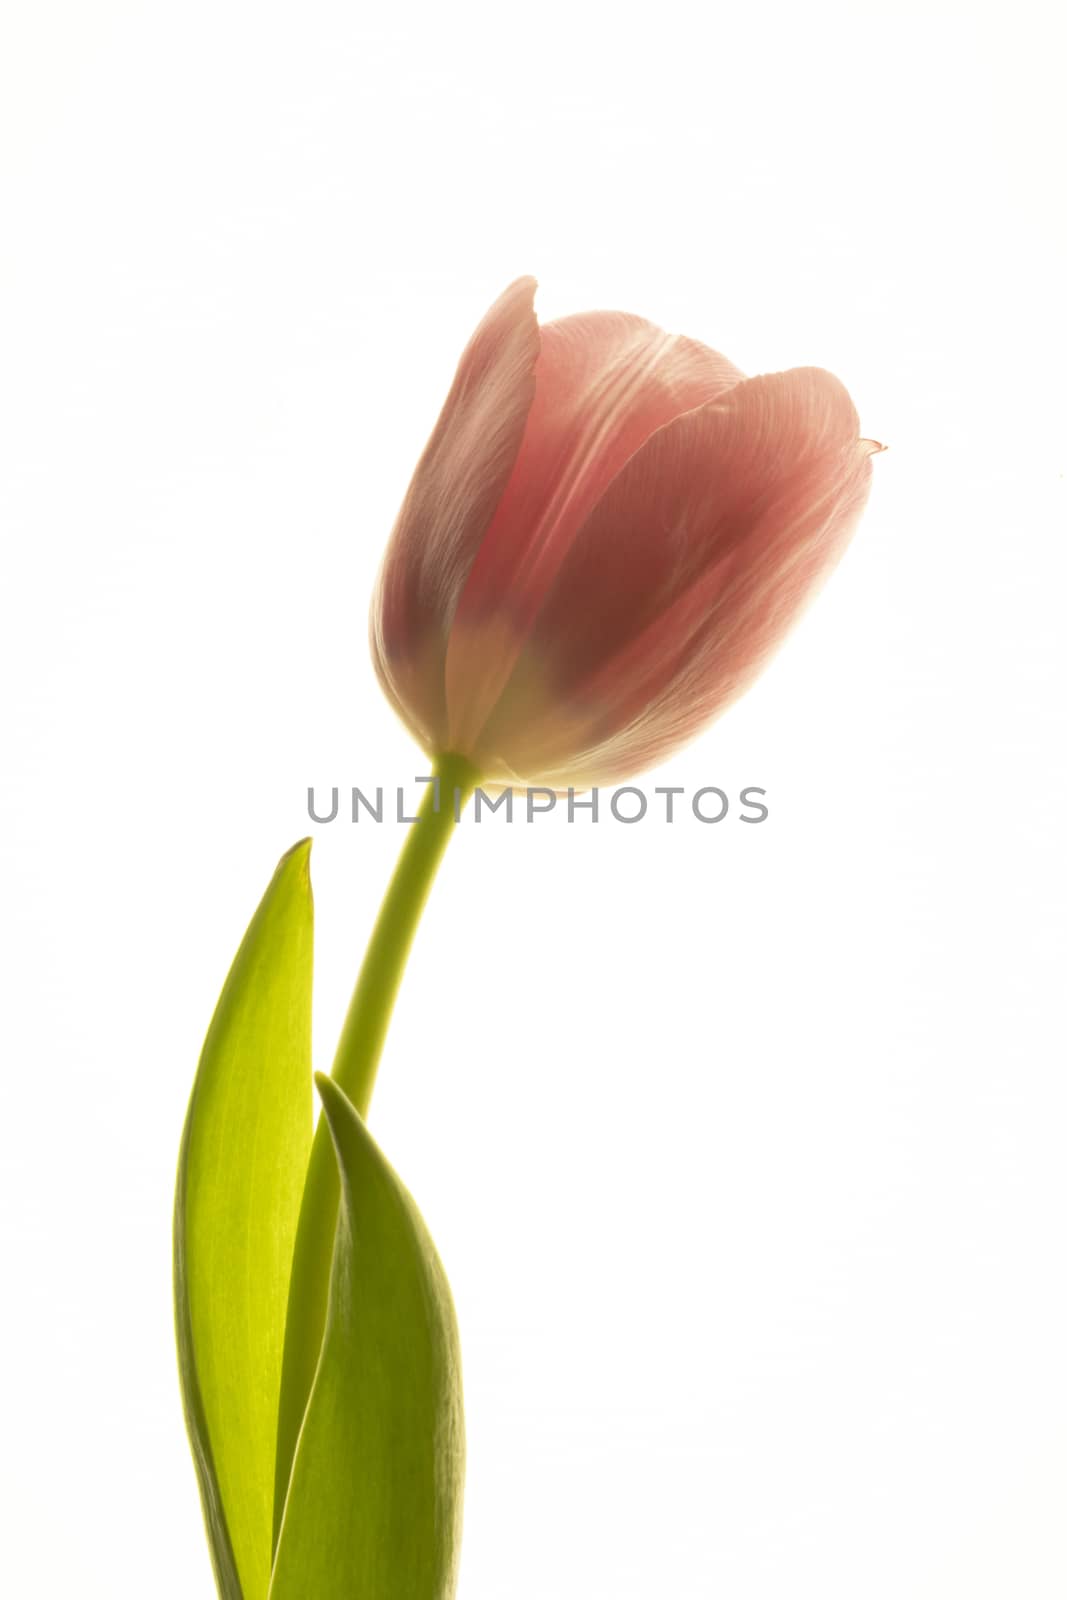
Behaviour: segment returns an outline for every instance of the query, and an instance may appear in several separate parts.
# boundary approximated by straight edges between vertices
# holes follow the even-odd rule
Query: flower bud
[[[463,354],[450,393],[403,502],[376,587],[370,632],[376,670],[397,711],[427,751],[460,753],[488,783],[540,784],[558,789],[621,781],[668,756],[743,692],[845,546],[869,492],[870,456],[882,447],[860,437],[856,412],[842,383],[821,368],[805,368],[749,379],[715,351],[630,315],[597,311],[539,326],[533,308],[534,280],[513,283],[489,311]]]

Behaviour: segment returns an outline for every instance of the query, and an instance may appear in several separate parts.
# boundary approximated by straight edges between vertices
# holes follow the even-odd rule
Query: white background
[[[426,766],[378,694],[364,645],[369,588],[394,512],[470,329],[511,277],[537,273],[541,316],[621,306],[719,347],[749,373],[816,362],[847,381],[869,434],[885,441],[869,511],[843,566],[758,686],[653,782],[768,789],[769,821],[461,829],[428,914],[384,1062],[373,1127],[426,1213],[453,1281],[464,1339],[470,1454],[461,1600],[1061,1600],[1067,1589],[1067,1089],[1064,1082],[1064,262],[1062,40],[1050,5],[395,5],[41,0],[6,9],[0,78],[3,901],[1,1590],[11,1596],[206,1597],[213,1591],[177,1391],[170,1308],[170,1211],[178,1140],[201,1039],[232,953],[280,853],[307,830],[306,787],[407,782]],[[316,830],[316,1063],[324,1069],[401,829],[339,823]]]

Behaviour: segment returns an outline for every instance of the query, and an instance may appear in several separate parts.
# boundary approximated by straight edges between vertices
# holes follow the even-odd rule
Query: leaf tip
[[[279,869],[291,865],[297,868],[302,867],[305,871],[309,870],[312,841],[312,836],[307,836],[299,841],[283,854],[279,862]]]
[[[306,900],[310,906],[312,895],[310,866],[311,838],[306,837],[295,844],[280,857],[276,868],[273,881],[275,886]]]
[[[362,1126],[361,1119],[346,1095],[334,1079],[317,1071],[314,1075],[315,1085],[320,1097],[326,1122],[344,1186],[346,1169],[342,1153],[345,1140],[344,1129],[347,1121],[349,1128],[353,1123]]]
[[[332,1124],[337,1114],[344,1108],[351,1109],[349,1101],[343,1091],[332,1078],[321,1072],[314,1072],[314,1082],[323,1104],[323,1109],[328,1121]]]

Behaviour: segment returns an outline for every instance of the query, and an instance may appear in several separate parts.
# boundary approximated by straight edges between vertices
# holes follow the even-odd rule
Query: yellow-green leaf
[[[182,1394],[219,1591],[224,1600],[266,1600],[271,1569],[273,1487],[278,1395],[292,1249],[311,1140],[311,1020],[313,913],[309,874],[309,840],[284,855],[238,951],[207,1033],[189,1106],[180,1154],[174,1225],[175,1307]]]
[[[448,1600],[455,1592],[461,1518],[464,1448],[458,1331],[449,1287],[432,1241],[413,1201],[372,1140],[357,1112],[332,1079],[316,1078],[341,1174],[342,1197],[336,1233],[326,1325],[320,1358],[299,1439],[281,1525],[270,1600]]]

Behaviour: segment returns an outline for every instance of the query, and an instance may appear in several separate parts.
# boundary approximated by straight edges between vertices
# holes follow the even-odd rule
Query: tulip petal
[[[657,430],[684,412],[715,399],[739,383],[743,375],[722,356],[695,341],[667,333],[643,319],[620,313],[601,312],[575,316],[545,325],[536,370],[536,391],[521,449],[492,522],[471,569],[458,606],[445,665],[450,747],[471,750],[520,653],[523,639],[558,574],[576,534],[621,468]]]
[[[486,728],[476,758],[484,772],[536,773],[549,784],[555,770],[568,773],[568,782],[605,782],[662,760],[742,692],[842,551],[865,500],[870,480],[870,442],[860,440],[856,412],[844,387],[829,373],[808,367],[744,381],[717,400],[683,415],[655,433],[618,474],[581,529],[529,634],[522,657]]]
[[[533,307],[536,280],[527,276],[514,282],[491,307],[463,353],[445,405],[417,467],[389,543],[372,605],[371,653],[381,683],[396,708],[428,747],[442,748],[445,731],[443,683],[446,640],[459,593],[496,510],[518,454],[534,392],[534,368],[539,348],[539,330]]]

